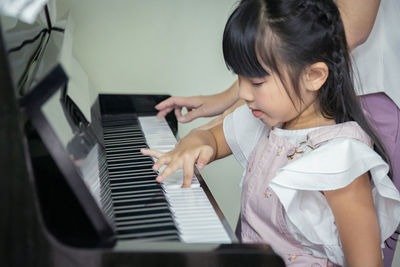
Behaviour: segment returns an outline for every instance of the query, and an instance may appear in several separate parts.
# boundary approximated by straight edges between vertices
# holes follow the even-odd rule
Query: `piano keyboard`
[[[103,120],[104,139],[111,191],[111,197],[113,201],[116,231],[118,239],[137,239],[149,241],[164,241],[179,240],[186,243],[231,243],[232,241],[207,197],[196,176],[193,176],[191,188],[181,188],[183,180],[183,170],[178,171],[169,177],[161,184],[155,181],[157,174],[151,168],[154,163],[153,159],[140,153],[140,149],[147,147],[165,152],[174,148],[177,141],[165,120],[158,119],[154,116],[144,117],[139,117],[139,121],[131,115],[118,115],[118,119]]]

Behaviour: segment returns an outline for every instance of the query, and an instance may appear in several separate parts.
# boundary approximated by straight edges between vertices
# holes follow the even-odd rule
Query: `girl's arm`
[[[371,191],[371,186],[368,174],[367,172],[356,179],[349,185],[341,189],[323,192],[332,210],[338,230],[342,245],[345,258],[348,266],[353,267],[359,266],[362,267],[374,267],[383,266],[380,242],[380,235],[377,217]]]
[[[156,179],[160,183],[167,177],[179,169],[183,169],[184,171],[183,187],[188,187],[190,186],[194,171],[195,162],[200,170],[207,164],[212,161],[226,156],[232,153],[225,139],[222,123],[218,125],[208,130],[197,129],[193,130],[189,134],[179,141],[174,150],[164,154],[161,152],[149,149],[141,149],[142,154],[154,157],[158,159],[156,163],[153,166],[153,170],[158,171],[164,164],[167,167],[160,173]]]

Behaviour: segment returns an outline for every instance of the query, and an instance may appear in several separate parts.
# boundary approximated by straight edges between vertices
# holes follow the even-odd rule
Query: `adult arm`
[[[338,230],[347,266],[352,267],[383,267],[380,243],[380,235],[377,217],[372,196],[370,180],[368,173],[364,173],[349,185],[341,189],[323,192],[332,210]]]
[[[380,0],[336,0],[337,5],[339,9],[345,29],[346,37],[350,51],[359,45],[366,41],[373,27],[380,4]]]
[[[223,123],[224,118],[229,114],[231,113],[237,108],[245,103],[243,100],[239,99],[233,105],[227,109],[220,115],[207,123],[198,127],[197,129],[204,129],[202,130],[210,129],[218,125]]]

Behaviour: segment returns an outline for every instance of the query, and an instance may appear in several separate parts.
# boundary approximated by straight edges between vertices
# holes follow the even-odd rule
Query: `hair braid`
[[[336,110],[334,118],[337,123],[353,120],[358,122],[362,128],[366,131],[373,141],[374,148],[390,166],[389,176],[392,177],[392,170],[389,158],[386,153],[386,150],[380,141],[374,129],[369,124],[365,117],[358,98],[354,89],[353,77],[351,65],[351,61],[349,56],[347,42],[345,36],[343,24],[340,15],[334,17],[332,21],[330,21],[330,27],[328,33],[334,44],[330,57],[331,61],[328,61],[328,65],[333,75],[331,75],[332,82],[331,85],[335,90],[324,90],[329,91],[333,92],[328,98],[324,97],[320,98],[322,111],[324,111],[324,106],[331,106],[329,105],[324,105],[324,99],[327,99]],[[309,0],[309,2],[316,2],[312,0]],[[317,1],[320,3],[324,1]],[[328,99],[332,97],[331,101]]]
[[[333,79],[334,95],[336,111],[335,119],[337,123],[350,120],[349,111],[345,102],[345,99],[349,97],[352,99],[356,98],[354,91],[345,90],[345,86],[351,86],[344,81],[352,81],[351,69],[348,63],[349,59],[347,49],[345,43],[341,42],[342,38],[339,38],[338,33],[334,31],[332,39],[336,45],[333,48],[331,55],[331,61],[330,68],[333,73],[332,78]]]

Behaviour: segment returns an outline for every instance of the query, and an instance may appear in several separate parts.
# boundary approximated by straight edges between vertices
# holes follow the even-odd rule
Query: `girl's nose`
[[[254,98],[252,90],[250,83],[242,80],[242,81],[239,82],[239,97],[247,102],[251,102],[255,99]]]

